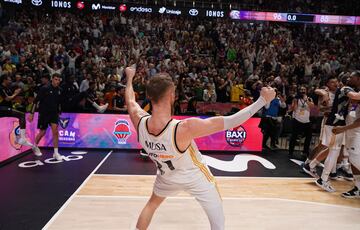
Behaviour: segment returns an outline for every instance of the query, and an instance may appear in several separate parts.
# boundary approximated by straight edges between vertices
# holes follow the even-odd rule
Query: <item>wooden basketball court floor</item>
[[[334,185],[338,192],[332,193],[323,192],[314,184],[314,180],[310,178],[228,177],[216,177],[219,189],[222,197],[226,221],[225,229],[313,229],[360,229],[360,199],[343,199],[339,194],[352,188],[352,183],[344,181],[335,181]],[[97,169],[105,162],[111,153],[109,153],[77,190],[56,213],[43,229],[135,229],[137,217],[151,194],[155,176],[143,175],[96,174]],[[149,228],[155,230],[181,230],[210,229],[207,218],[199,204],[185,193],[181,193],[175,197],[168,198],[158,209]]]

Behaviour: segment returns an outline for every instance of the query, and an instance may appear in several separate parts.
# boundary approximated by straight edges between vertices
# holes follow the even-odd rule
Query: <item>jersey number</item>
[[[170,160],[162,162],[165,163],[168,167],[170,170],[175,170],[175,169],[171,161]],[[156,159],[155,162],[157,166],[157,167],[159,170],[162,176],[165,172],[162,170],[162,165],[163,164],[159,163]]]

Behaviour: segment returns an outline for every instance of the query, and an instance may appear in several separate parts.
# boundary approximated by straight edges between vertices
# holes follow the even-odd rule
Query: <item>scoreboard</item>
[[[288,22],[295,23],[304,23],[327,24],[350,25],[360,25],[360,16],[351,16],[329,15],[310,14],[290,13],[269,12],[247,11],[231,10],[229,14],[231,19],[238,20],[266,21]]]

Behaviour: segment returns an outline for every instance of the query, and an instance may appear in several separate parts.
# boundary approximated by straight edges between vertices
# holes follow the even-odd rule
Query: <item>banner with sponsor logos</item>
[[[131,122],[128,115],[108,114],[90,114],[68,113],[64,113],[60,116],[59,123],[59,147],[89,148],[102,148],[125,149],[140,149],[141,147],[137,140],[137,133],[135,128]],[[260,118],[251,118],[241,126],[205,137],[199,138],[195,140],[200,150],[217,151],[261,151],[262,134],[258,126]],[[0,118],[1,125],[0,144],[4,147],[0,154],[0,162],[20,153],[28,149],[21,146],[15,143],[15,133],[19,132],[18,127],[18,121],[13,118]],[[33,123],[27,122],[27,137],[32,143],[35,139],[35,135],[38,133],[37,124],[37,114],[35,114]],[[40,141],[39,146],[46,147],[52,146],[52,135],[50,127],[46,133],[45,137]],[[179,120],[189,118],[186,116],[174,116],[174,118]]]
[[[125,4],[120,1],[110,1],[106,2],[94,1],[65,0],[66,1],[52,0],[2,0],[4,3],[4,7],[30,7],[34,9],[62,9],[71,11],[82,12],[102,12],[125,13],[147,13],[165,15],[185,16],[194,17],[226,18],[229,12],[221,9],[210,9],[190,8],[174,7],[157,5],[159,6],[140,5],[132,4]]]

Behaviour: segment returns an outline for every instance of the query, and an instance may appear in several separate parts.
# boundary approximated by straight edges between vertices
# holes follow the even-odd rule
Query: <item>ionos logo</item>
[[[189,11],[189,15],[193,16],[197,16],[199,12],[197,9],[190,9]]]
[[[4,2],[6,2],[18,4],[22,4],[22,0],[4,0]]]
[[[141,6],[139,7],[130,7],[130,11],[132,12],[147,13],[152,13],[153,9],[152,11],[152,8],[141,7]]]
[[[56,8],[71,8],[71,2],[67,1],[51,1],[51,7]]]
[[[35,6],[41,6],[42,4],[42,0],[32,0],[32,4]]]
[[[95,4],[92,4],[92,10],[97,10],[101,9],[101,4],[99,3]]]
[[[208,10],[206,10],[206,16],[209,17],[216,17],[221,18],[225,16],[225,15],[224,11]]]
[[[165,7],[161,7],[158,12],[161,14],[165,14],[164,13],[168,14],[177,15],[181,15],[181,11],[179,10],[168,9]]]

